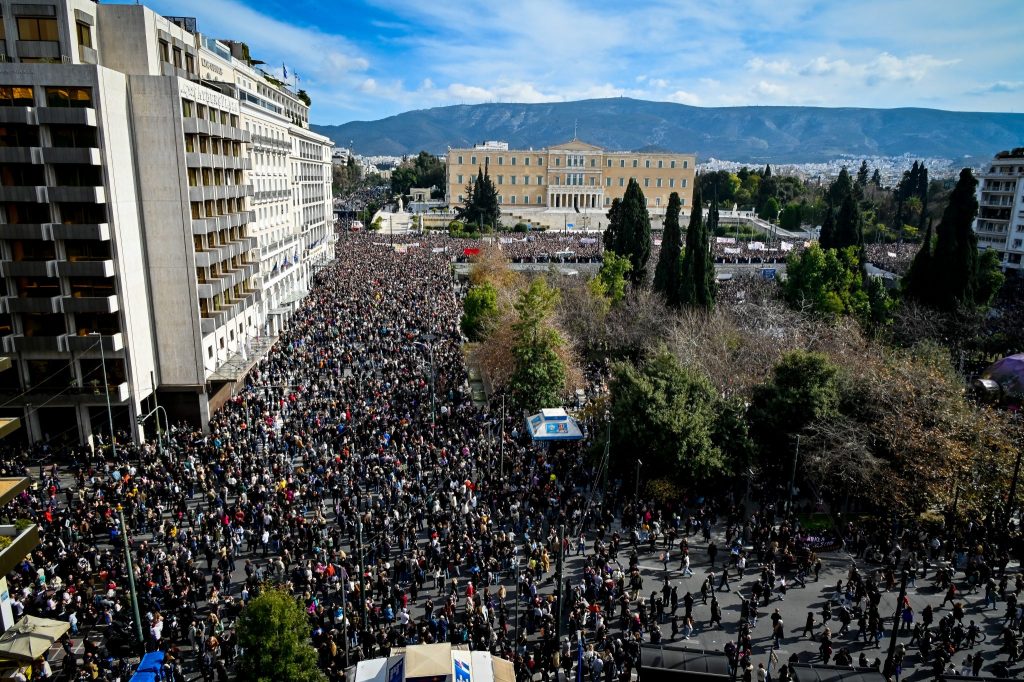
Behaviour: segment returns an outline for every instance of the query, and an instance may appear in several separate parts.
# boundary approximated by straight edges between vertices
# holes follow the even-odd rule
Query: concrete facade
[[[519,209],[542,209],[573,213],[584,210],[607,211],[614,199],[622,197],[630,178],[636,178],[643,191],[652,215],[664,214],[671,192],[679,192],[684,212],[688,212],[691,201],[696,163],[695,154],[623,152],[610,151],[575,139],[568,142],[539,150],[508,150],[507,144],[491,142],[469,149],[450,149],[447,154],[447,175],[446,198],[450,206],[464,205],[467,185],[474,181],[481,169],[485,169],[495,184],[503,211],[515,211]]]
[[[980,175],[977,194],[979,205],[979,213],[973,225],[977,236],[979,249],[994,249],[999,255],[1004,270],[1021,271],[1024,254],[1024,148],[1020,148],[998,154]]]
[[[84,440],[113,429],[139,435],[137,419],[148,414],[159,401],[172,415],[205,426],[212,408],[251,367],[250,344],[265,345],[272,294],[298,302],[315,264],[326,263],[327,249],[317,250],[290,287],[271,288],[262,272],[263,240],[291,233],[290,255],[298,266],[318,239],[327,244],[327,225],[306,220],[292,196],[292,152],[302,141],[327,163],[326,194],[305,192],[310,213],[319,200],[324,214],[330,216],[330,141],[308,131],[308,107],[292,92],[235,57],[237,45],[215,41],[139,5],[102,5],[86,0],[0,0],[4,20],[0,48],[0,341],[16,369],[0,377],[1,416],[21,417],[28,440]],[[272,159],[255,134],[273,130],[277,151]],[[254,205],[256,190],[276,192],[271,202]]]

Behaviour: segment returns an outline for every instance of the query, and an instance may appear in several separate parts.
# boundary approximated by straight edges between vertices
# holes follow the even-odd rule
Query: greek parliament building
[[[0,375],[0,417],[21,417],[28,440],[86,441],[97,432],[109,437],[108,400],[115,428],[139,436],[138,421],[160,405],[172,421],[183,418],[206,427],[211,411],[227,398],[308,289],[310,275],[329,261],[331,246],[331,142],[308,129],[308,106],[286,86],[251,67],[247,46],[201,35],[194,18],[161,16],[143,6],[100,4],[87,0],[0,0],[0,345],[14,366]]]
[[[529,215],[538,211],[559,212],[593,209],[606,212],[613,199],[622,197],[630,178],[635,178],[642,189],[651,213],[663,215],[671,192],[679,192],[685,213],[691,203],[696,161],[695,154],[607,151],[599,147],[574,139],[568,142],[537,150],[510,150],[505,142],[487,142],[470,149],[450,149],[447,154],[447,200],[450,206],[464,204],[467,183],[475,181],[479,169],[485,169],[495,184],[503,212]]]

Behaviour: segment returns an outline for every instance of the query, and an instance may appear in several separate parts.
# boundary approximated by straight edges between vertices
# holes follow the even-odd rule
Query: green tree
[[[801,205],[793,202],[786,205],[779,216],[779,225],[783,230],[792,231],[800,230],[802,212]]]
[[[695,188],[689,224],[686,235],[686,244],[680,273],[679,304],[709,310],[714,306],[715,286],[715,271],[710,248],[709,226],[704,223],[699,182]],[[717,223],[717,207],[712,207],[713,222]]]
[[[679,216],[681,208],[681,200],[677,192],[672,192],[667,207],[660,253],[654,276],[654,290],[662,294],[670,306],[678,306],[679,300],[681,269],[682,239],[679,221]]]
[[[651,226],[645,198],[638,182],[631,178],[621,201],[614,201],[607,215],[609,223],[603,237],[605,249],[628,258],[631,264],[630,279],[634,285],[641,285],[646,281],[648,264],[651,252]]]
[[[498,312],[497,301],[498,292],[494,285],[488,281],[480,284],[472,286],[467,293],[464,303],[464,313],[461,319],[461,328],[464,334],[472,340],[479,340],[490,322],[496,317]]]
[[[561,406],[566,377],[566,367],[558,351],[565,343],[561,336],[551,324],[550,319],[559,299],[557,290],[551,288],[544,277],[535,277],[527,288],[521,291],[514,306],[518,319],[513,325],[514,338],[512,348],[514,367],[509,383],[512,398],[516,405],[530,412],[547,407]]]
[[[869,174],[869,169],[866,160],[863,160],[857,174],[856,182],[862,189],[867,187]]]
[[[240,678],[257,682],[278,682],[285,679],[294,682],[322,682],[326,679],[318,668],[317,651],[307,642],[310,625],[307,614],[298,602],[285,590],[271,589],[252,600],[241,612],[236,623],[238,642],[244,650],[239,666]]]
[[[830,248],[842,249],[853,246],[860,247],[863,243],[863,223],[857,199],[852,192],[844,197],[840,205],[835,221],[834,238]]]
[[[628,281],[628,274],[632,267],[630,261],[625,257],[620,256],[610,251],[604,253],[602,265],[597,275],[590,283],[591,291],[605,299],[612,305],[616,305],[622,301],[625,295]]]
[[[872,174],[870,182],[877,188],[881,188],[881,181],[880,170],[877,168],[875,168]]]
[[[497,190],[489,175],[481,167],[478,171],[477,179],[466,186],[467,201],[463,206],[458,208],[456,218],[467,223],[473,223],[479,225],[482,231],[485,224],[500,230],[500,207]]]
[[[903,285],[908,296],[922,303],[946,312],[952,312],[963,306],[974,308],[987,308],[1003,280],[997,257],[979,254],[976,236],[971,226],[978,210],[976,191],[977,181],[969,168],[961,171],[959,179],[950,196],[932,244],[930,223],[923,242]]]
[[[775,197],[768,197],[759,211],[758,217],[769,222],[774,222],[778,216],[780,209],[778,201]]]
[[[652,357],[637,364],[623,362],[614,366],[611,387],[612,449],[617,467],[621,472],[632,472],[637,459],[644,461],[644,471],[661,472],[678,482],[696,483],[728,471],[731,463],[729,453],[724,452],[715,437],[720,431],[718,422],[723,412],[715,387],[706,376],[682,364],[663,348]]]
[[[828,317],[849,314],[862,321],[870,319],[870,302],[863,286],[863,279],[856,247],[837,249],[823,249],[813,242],[809,248],[800,253],[793,253],[788,257],[786,277],[783,287],[785,297],[790,304],[799,309],[809,306],[814,312]]]

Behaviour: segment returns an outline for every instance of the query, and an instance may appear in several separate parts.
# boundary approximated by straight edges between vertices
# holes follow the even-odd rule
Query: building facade
[[[998,154],[980,175],[977,196],[979,204],[979,212],[974,224],[980,250],[993,249],[998,253],[1004,270],[1021,271],[1024,254],[1024,148],[1018,148],[1011,151]]]
[[[231,44],[211,40],[196,31],[195,20],[163,17],[140,5],[104,5],[85,0],[0,0],[0,167],[0,339],[16,370],[0,376],[0,397],[6,396],[3,416],[21,416],[28,439],[84,440],[113,428],[138,435],[137,419],[147,417],[158,403],[172,415],[205,426],[212,411],[255,360],[250,349],[270,331],[263,250],[279,235],[296,231],[295,246],[304,247],[305,226],[293,224],[290,153],[294,131],[306,130],[309,108],[284,86],[275,84],[232,55]],[[320,146],[329,160],[331,143],[306,131],[300,134]],[[300,247],[292,265],[299,265],[307,251]],[[329,192],[323,210],[330,211]]]
[[[635,178],[641,186],[651,214],[663,214],[672,192],[679,192],[684,211],[688,211],[692,196],[696,159],[694,154],[632,152],[609,151],[578,140],[538,150],[510,150],[506,143],[488,142],[471,149],[452,149],[447,152],[446,199],[451,207],[465,204],[467,186],[476,180],[479,170],[486,170],[496,187],[503,210],[537,209],[562,212],[593,210],[607,211],[614,199],[622,197],[630,179]]]

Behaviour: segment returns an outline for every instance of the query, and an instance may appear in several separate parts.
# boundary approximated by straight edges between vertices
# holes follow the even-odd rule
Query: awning
[[[156,682],[163,679],[162,667],[165,656],[164,652],[160,651],[155,651],[145,655],[142,659],[136,671],[129,682]]]
[[[0,658],[29,662],[34,661],[44,656],[52,645],[71,628],[68,623],[64,621],[29,616],[25,616],[0,636]]]
[[[854,668],[826,665],[795,664],[791,666],[792,677],[797,682],[885,682],[885,676],[871,668]]]
[[[583,436],[582,432],[575,420],[571,417],[561,408],[553,408],[549,409],[543,409],[538,413],[527,418],[526,423],[527,429],[534,441],[570,441],[581,440]]]
[[[452,648],[449,643],[421,645],[407,648],[405,654],[405,680],[411,680],[417,678],[431,678],[440,676],[449,677],[452,672]]]

